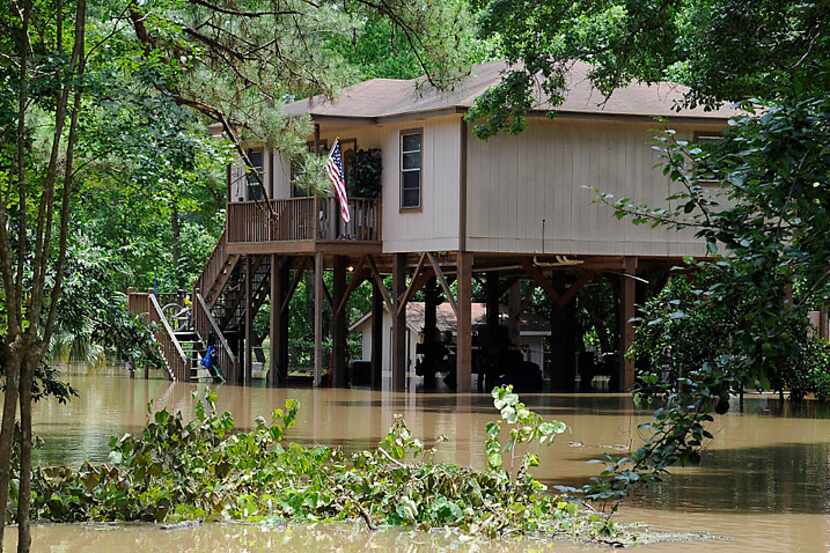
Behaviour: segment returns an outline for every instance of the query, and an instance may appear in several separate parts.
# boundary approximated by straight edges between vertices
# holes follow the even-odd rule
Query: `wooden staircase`
[[[144,314],[159,325],[156,338],[165,359],[170,380],[195,381],[210,377],[198,362],[210,344],[215,347],[217,366],[228,383],[242,382],[242,340],[248,308],[252,310],[252,319],[269,296],[271,267],[270,256],[252,256],[250,260],[251,290],[250,306],[246,305],[245,296],[248,260],[243,256],[228,253],[226,237],[223,233],[193,288],[190,323],[174,330],[164,316],[157,297],[152,293],[129,293],[129,307],[131,312]],[[254,336],[254,346],[261,346],[261,341]],[[257,360],[263,361],[261,353]]]
[[[194,371],[198,371],[198,345],[199,341],[195,340],[188,345],[188,350],[184,349],[178,335],[173,329],[163,313],[162,308],[155,294],[151,292],[143,293],[130,291],[128,295],[128,308],[131,313],[144,315],[150,321],[157,325],[155,338],[159,345],[165,364],[165,370],[170,380],[177,381],[187,381],[192,379]]]

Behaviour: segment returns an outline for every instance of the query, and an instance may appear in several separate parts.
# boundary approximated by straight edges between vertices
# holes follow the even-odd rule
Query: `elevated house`
[[[390,340],[391,388],[403,390],[407,377],[406,304],[422,286],[442,293],[430,293],[424,309],[430,314],[442,300],[449,304],[457,319],[455,354],[458,391],[472,390],[471,295],[473,278],[482,278],[489,307],[503,303],[521,304],[517,282],[525,278],[545,291],[554,305],[550,318],[552,372],[572,374],[574,321],[573,298],[582,287],[598,278],[612,278],[617,289],[619,344],[623,349],[631,343],[637,279],[661,273],[684,256],[703,256],[704,246],[690,234],[618,221],[608,207],[593,201],[592,188],[662,206],[675,186],[657,167],[658,155],[650,146],[655,133],[668,126],[687,139],[717,136],[734,110],[675,109],[686,89],[672,84],[631,84],[606,99],[587,80],[587,66],[576,63],[570,76],[567,97],[552,120],[544,115],[551,107],[541,91],[525,132],[480,140],[472,132],[464,116],[480,94],[499,81],[504,63],[474,65],[469,77],[450,93],[426,89],[416,80],[373,79],[344,89],[333,102],[317,96],[286,105],[287,115],[309,115],[315,124],[308,147],[324,154],[339,136],[350,174],[381,172],[373,187],[353,180],[349,193],[350,223],[340,222],[335,198],[309,197],[292,185],[292,160],[280,152],[251,145],[248,155],[261,172],[261,179],[248,179],[241,163],[228,169],[227,227],[194,288],[192,340],[216,342],[221,367],[230,382],[245,382],[249,378],[253,346],[259,341],[250,322],[264,302],[271,301],[271,384],[284,383],[287,373],[287,305],[295,287],[306,271],[313,275],[315,304],[315,382],[319,383],[327,357],[323,352],[323,302],[331,304],[333,345],[330,379],[336,385],[345,384],[347,323],[344,309],[350,293],[364,280],[374,283],[374,321],[381,321],[384,308],[393,315],[391,337],[375,324],[372,351],[381,353],[383,340]],[[169,338],[167,346],[177,378],[189,379],[191,362]],[[613,378],[619,389],[628,389],[634,382],[634,365],[619,355]],[[379,353],[373,356],[373,384],[379,386],[383,361]],[[323,271],[333,271],[333,289],[324,287]],[[491,326],[498,326],[497,306],[486,320]],[[392,289],[383,286],[383,276],[392,274]],[[435,314],[425,316],[425,325],[435,324]]]

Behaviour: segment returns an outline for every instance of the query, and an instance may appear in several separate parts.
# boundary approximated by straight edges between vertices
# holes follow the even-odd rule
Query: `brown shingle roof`
[[[455,109],[464,110],[472,106],[481,94],[500,80],[502,74],[508,67],[505,61],[472,66],[470,75],[453,90],[448,92],[439,91],[424,84],[422,79],[406,80],[374,79],[343,89],[334,101],[318,96],[288,104],[284,113],[291,115],[308,114],[320,116],[356,118],[382,118]],[[701,108],[676,110],[674,106],[687,92],[687,87],[671,83],[658,83],[650,85],[635,83],[616,90],[607,101],[593,85],[588,77],[590,66],[580,62],[575,62],[570,73],[565,101],[554,109],[561,113],[658,117],[688,117],[710,119],[725,119],[739,112],[727,106],[712,111],[705,111]],[[542,90],[537,90],[535,109],[546,111],[553,107]]]

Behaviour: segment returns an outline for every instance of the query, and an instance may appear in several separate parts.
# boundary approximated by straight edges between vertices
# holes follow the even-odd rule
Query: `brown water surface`
[[[626,503],[622,518],[648,523],[654,530],[672,532],[709,532],[720,540],[640,546],[637,551],[791,552],[830,551],[830,411],[812,402],[796,408],[767,397],[748,398],[743,415],[736,408],[711,426],[715,437],[698,468],[677,470],[669,480]],[[287,398],[297,398],[301,405],[298,423],[290,437],[296,441],[358,448],[375,444],[397,413],[403,414],[413,432],[429,443],[446,434],[448,441],[439,445],[439,459],[483,467],[482,443],[484,423],[495,416],[487,395],[399,394],[361,390],[292,390],[222,386],[219,390],[219,408],[232,411],[239,426],[249,426],[258,415],[266,416]],[[213,524],[177,531],[143,526],[46,525],[35,528],[33,550],[54,553],[133,551],[144,553],[214,551],[232,552],[289,551],[329,552],[396,551],[463,551],[487,553],[523,551],[597,551],[596,547],[511,541],[465,543],[453,536],[393,531],[370,534],[357,525],[274,528]],[[199,385],[137,380],[108,375],[70,377],[81,395],[65,407],[49,401],[36,407],[35,432],[45,440],[45,447],[37,452],[38,463],[79,463],[86,459],[106,461],[109,437],[139,430],[145,424],[147,403],[192,414],[192,393]],[[596,472],[598,466],[584,462],[605,453],[624,451],[640,442],[636,425],[649,417],[648,411],[636,412],[627,396],[538,394],[522,398],[538,412],[565,421],[571,430],[552,447],[543,451],[538,476],[553,484],[579,484]]]

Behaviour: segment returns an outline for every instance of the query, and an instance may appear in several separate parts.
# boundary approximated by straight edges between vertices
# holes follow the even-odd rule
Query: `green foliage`
[[[344,11],[352,17],[345,29],[350,32],[332,33],[326,42],[327,51],[334,57],[342,58],[354,73],[353,82],[376,78],[413,79],[427,74],[430,81],[441,86],[451,86],[457,74],[470,64],[482,61],[492,50],[488,43],[475,38],[475,24],[471,16],[472,11],[467,0],[450,0],[439,2],[389,3],[392,14],[365,9],[361,2],[344,2]],[[399,12],[403,17],[394,17],[395,12]]]
[[[148,424],[140,436],[126,435],[111,441],[110,463],[97,465],[86,463],[79,467],[43,467],[35,470],[33,504],[37,519],[61,522],[96,521],[126,521],[241,520],[261,523],[288,520],[307,522],[362,518],[369,526],[410,526],[420,528],[456,528],[465,532],[490,536],[515,533],[588,539],[619,532],[608,520],[545,492],[545,487],[524,471],[515,480],[501,470],[478,471],[456,465],[433,463],[431,451],[413,436],[400,416],[376,448],[349,453],[322,446],[303,446],[287,441],[287,434],[296,421],[298,404],[292,400],[273,412],[270,423],[259,417],[251,431],[237,431],[230,413],[215,413],[215,394],[211,392],[197,403],[196,416],[190,423],[167,411],[148,412]],[[499,389],[496,399],[504,420],[514,429],[506,448],[535,441],[546,443],[565,428],[562,423],[546,422],[526,408],[509,389]]]
[[[375,198],[379,196],[381,190],[382,180],[382,153],[380,149],[370,149],[366,150],[350,151],[349,168],[347,179],[351,195],[355,197],[371,198]]]
[[[652,0],[552,1],[540,2],[530,1],[475,0],[471,5],[479,11],[479,33],[482,39],[496,41],[501,54],[512,64],[503,81],[481,97],[468,115],[478,136],[487,137],[501,131],[519,132],[525,128],[527,112],[534,107],[533,92],[540,87],[556,106],[564,99],[569,67],[575,59],[592,65],[589,77],[604,96],[634,81],[652,83],[662,81],[680,82],[689,86],[684,105],[712,107],[726,101],[744,102],[754,98],[769,101],[782,100],[782,93],[818,97],[830,86],[830,39],[823,30],[830,24],[829,12],[824,1],[762,0],[749,3],[741,0],[694,0],[683,2],[667,2]]]
[[[826,345],[811,338],[807,324],[807,310],[827,305],[830,295],[827,261],[830,257],[828,173],[830,114],[830,35],[823,31],[830,23],[826,2],[710,0],[659,3],[651,0],[606,0],[598,2],[479,0],[481,35],[496,39],[511,66],[501,83],[486,92],[467,115],[479,137],[524,130],[537,87],[557,106],[564,98],[570,65],[576,60],[590,64],[589,78],[604,96],[636,80],[648,83],[669,80],[689,86],[678,107],[714,107],[726,102],[737,102],[749,112],[732,120],[723,140],[710,145],[688,143],[669,128],[655,142],[665,174],[677,184],[665,207],[646,206],[600,193],[598,199],[613,206],[617,216],[638,223],[692,232],[707,244],[710,259],[686,264],[690,277],[675,277],[668,289],[645,305],[631,354],[651,369],[640,371],[637,401],[659,405],[645,445],[628,457],[608,459],[606,471],[584,490],[592,500],[617,500],[636,483],[660,478],[673,464],[697,462],[712,411],[726,411],[730,392],[748,385],[790,389],[794,399],[811,390],[824,398],[827,379]]]
[[[511,468],[515,457],[517,446],[537,442],[541,445],[551,445],[558,434],[564,433],[567,429],[565,423],[556,420],[546,421],[538,414],[530,410],[524,403],[520,402],[518,394],[514,393],[512,385],[494,387],[491,393],[494,400],[494,405],[500,412],[501,420],[509,426],[509,438],[503,446],[500,442],[500,437],[502,429],[502,423],[498,421],[489,422],[485,428],[487,436],[485,443],[485,451],[489,467],[495,471],[501,471],[503,465],[502,450],[510,453]],[[536,455],[529,453],[523,457],[520,472],[526,472],[530,467],[538,466],[539,460]]]
[[[69,345],[70,360],[90,361],[77,353],[99,347],[103,354],[114,354],[124,361],[129,361],[135,370],[161,367],[164,363],[153,335],[153,328],[143,319],[128,312],[126,308],[126,296],[117,289],[128,273],[120,257],[92,244],[83,236],[76,236],[69,248],[67,255],[67,275],[59,305],[56,333],[51,350],[52,357],[60,355],[61,346]]]

